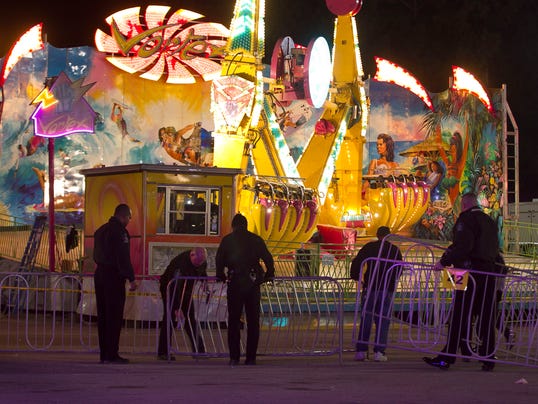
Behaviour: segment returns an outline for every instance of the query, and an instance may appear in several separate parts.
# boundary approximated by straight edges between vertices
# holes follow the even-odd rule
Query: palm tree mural
[[[451,122],[459,123],[463,129],[463,133],[459,134],[462,141],[460,157],[457,162],[440,147],[438,155],[431,155],[432,159],[441,158],[448,167],[446,177],[442,181],[452,208],[444,211],[432,205],[421,222],[417,226],[416,232],[429,238],[450,239],[448,231],[459,212],[459,195],[468,192],[475,192],[484,210],[500,223],[503,169],[501,156],[502,146],[502,121],[499,116],[489,112],[478,98],[465,92],[448,90],[433,98],[435,109],[424,113],[422,126],[426,133],[426,141],[441,143],[452,142],[458,132],[443,131],[441,128],[449,126]],[[500,99],[499,93],[495,93],[495,99]]]

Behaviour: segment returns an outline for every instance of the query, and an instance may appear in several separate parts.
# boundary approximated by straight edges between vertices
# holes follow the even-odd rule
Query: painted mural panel
[[[213,117],[210,110],[211,82],[176,85],[144,79],[120,70],[106,61],[104,54],[89,47],[58,49],[46,44],[45,49],[21,60],[15,67],[4,85],[5,98],[1,126],[0,210],[14,217],[29,217],[46,211],[48,153],[45,139],[33,136],[34,130],[30,117],[36,107],[29,104],[42,89],[46,79],[64,73],[73,81],[84,78],[84,83],[95,83],[84,97],[97,114],[94,134],[78,133],[55,139],[55,192],[57,223],[82,224],[84,178],[78,171],[85,168],[139,163],[212,165],[213,145],[212,141]],[[471,190],[478,192],[482,205],[500,223],[502,183],[502,131],[500,113],[490,113],[476,97],[448,90],[438,94],[431,94],[435,112],[429,111],[418,97],[396,85],[368,80],[366,86],[370,104],[370,110],[362,170],[365,178],[379,176],[395,178],[405,175],[427,183],[431,188],[429,206],[425,214],[409,231],[411,236],[445,240],[451,238],[451,230],[459,209],[459,194]],[[315,109],[301,99],[287,103],[274,102],[273,109],[294,159],[298,161],[312,136],[319,135],[317,125],[323,109]],[[500,90],[491,90],[490,94],[496,111],[501,111]],[[368,180],[362,183],[363,200],[368,200]]]
[[[4,85],[5,100],[2,119],[1,151],[0,162],[4,169],[0,171],[0,210],[14,217],[31,217],[36,214],[46,212],[45,199],[47,185],[48,154],[45,139],[33,135],[34,129],[30,117],[36,107],[29,104],[42,89],[46,78],[65,72],[72,82],[83,77],[85,83],[95,83],[84,97],[97,113],[95,134],[78,133],[55,139],[55,192],[57,223],[82,223],[83,195],[83,177],[79,173],[80,169],[101,166],[109,166],[138,163],[187,164],[211,165],[213,118],[209,111],[210,84],[206,82],[181,85],[173,85],[146,80],[121,71],[108,63],[103,54],[89,47],[58,49],[46,44],[45,50],[34,53],[32,58],[24,58],[15,67]]]
[[[363,169],[364,176],[371,175],[394,176],[407,175],[426,182],[430,188],[430,199],[427,211],[410,232],[413,237],[446,240],[451,239],[453,225],[460,209],[459,203],[460,195],[471,191],[477,193],[481,206],[501,225],[501,203],[503,174],[502,161],[502,124],[500,112],[492,113],[474,96],[451,90],[431,95],[435,112],[428,109],[418,97],[396,85],[371,81],[369,87],[371,110]],[[501,111],[501,90],[490,90],[494,111]]]

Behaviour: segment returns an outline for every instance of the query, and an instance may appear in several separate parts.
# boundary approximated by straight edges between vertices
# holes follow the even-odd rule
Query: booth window
[[[157,190],[157,195],[158,201],[166,200],[165,207],[162,211],[158,226],[158,233],[177,234],[218,235],[220,228],[220,190],[211,188],[189,188],[166,186],[160,186]]]

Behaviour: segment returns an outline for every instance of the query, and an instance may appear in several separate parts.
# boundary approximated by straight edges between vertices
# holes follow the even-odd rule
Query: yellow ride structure
[[[363,196],[363,183],[374,178],[362,178],[363,149],[368,121],[368,102],[363,80],[364,75],[360,54],[355,16],[362,2],[327,0],[328,8],[336,14],[335,29],[331,63],[327,45],[314,40],[305,51],[295,48],[289,38],[279,42],[273,54],[271,78],[263,77],[264,37],[264,0],[237,0],[220,77],[214,80],[212,87],[212,110],[215,126],[214,166],[226,168],[241,168],[244,173],[238,197],[237,210],[249,218],[249,229],[266,239],[287,243],[308,241],[320,223],[335,226],[361,229],[365,234],[381,225],[390,226],[393,231],[403,230],[417,221],[427,208],[428,186],[411,178],[377,177]],[[318,123],[326,125],[323,133],[313,133],[297,162],[293,159],[272,107],[272,100],[288,101],[289,93],[298,91],[311,105],[324,108]],[[303,83],[292,82],[298,75],[281,63],[302,52],[304,63],[296,62],[293,68],[303,76]],[[319,66],[328,65],[328,76]],[[316,63],[309,63],[310,57]]]

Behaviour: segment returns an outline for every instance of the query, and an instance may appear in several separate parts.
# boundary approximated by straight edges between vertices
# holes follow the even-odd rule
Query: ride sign
[[[58,76],[47,80],[44,88],[32,102],[37,107],[31,117],[34,121],[35,133],[38,136],[54,138],[80,132],[93,133],[94,129],[96,113],[84,98],[84,94],[94,85],[94,83],[83,85],[83,78],[72,82],[63,71]]]
[[[192,21],[204,16],[191,11],[180,9],[168,16],[170,7],[164,6],[147,6],[141,16],[140,6],[117,12],[105,19],[110,27],[110,35],[100,30],[96,31],[95,38],[96,46],[99,51],[114,55],[106,57],[108,61],[117,67],[132,74],[141,73],[140,77],[156,81],[166,76],[166,83],[181,84],[194,83],[197,76],[206,81],[212,80],[220,75],[221,67],[220,62],[223,58],[230,31],[219,23],[193,23]]]

